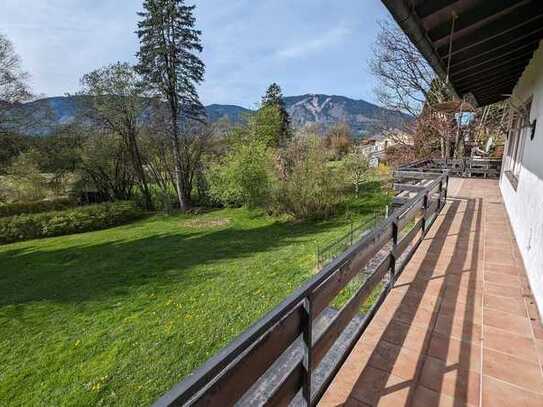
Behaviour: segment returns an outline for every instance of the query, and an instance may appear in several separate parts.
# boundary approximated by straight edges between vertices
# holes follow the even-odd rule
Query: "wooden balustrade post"
[[[421,228],[422,232],[422,236],[424,236],[426,233],[426,220],[428,205],[428,193],[425,193],[423,200],[423,208],[422,223]]]
[[[447,200],[448,196],[449,177],[449,174],[447,173],[445,178],[446,182],[445,187],[445,201]]]
[[[438,204],[437,208],[440,209],[441,209],[442,205],[441,194],[442,196],[443,186],[443,178],[440,179],[438,194]]]
[[[303,397],[306,402],[306,406],[311,407],[311,388],[312,366],[312,319],[311,300],[307,296],[304,300],[305,320],[304,320],[302,333],[304,346],[304,353],[303,364],[305,372],[303,377],[302,390]]]
[[[392,234],[393,232],[392,240],[393,244],[392,248],[392,252],[390,271],[390,275],[388,287],[388,291],[392,289],[395,279],[396,272],[397,254],[396,249],[397,251],[398,237],[399,233],[398,228],[398,220],[396,217],[392,223]]]

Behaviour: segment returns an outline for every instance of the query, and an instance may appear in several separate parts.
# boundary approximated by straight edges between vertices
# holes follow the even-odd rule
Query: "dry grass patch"
[[[182,222],[181,225],[184,227],[197,229],[208,228],[214,228],[231,225],[231,219],[190,219]]]

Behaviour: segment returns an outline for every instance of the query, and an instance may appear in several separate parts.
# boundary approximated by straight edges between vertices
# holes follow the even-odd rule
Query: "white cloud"
[[[320,37],[308,40],[306,42],[290,47],[285,48],[277,51],[276,56],[283,58],[299,58],[317,52],[321,51],[329,47],[331,47],[337,44],[343,39],[351,33],[351,30],[343,24],[323,33]]]

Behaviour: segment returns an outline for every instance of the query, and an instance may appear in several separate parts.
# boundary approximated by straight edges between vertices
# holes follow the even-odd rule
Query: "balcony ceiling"
[[[507,98],[529,62],[543,37],[543,0],[382,0],[397,22],[440,76],[445,77],[449,65],[449,79],[459,97],[472,94],[478,105],[488,105]],[[449,47],[451,43],[450,61],[449,60]],[[453,15],[454,19],[454,30],[452,30]]]

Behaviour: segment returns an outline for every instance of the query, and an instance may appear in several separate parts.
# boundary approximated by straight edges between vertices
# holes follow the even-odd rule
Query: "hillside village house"
[[[362,140],[360,144],[360,150],[368,159],[370,168],[376,168],[382,161],[385,157],[386,150],[390,147],[398,144],[409,145],[413,145],[413,138],[409,134],[398,131],[390,131],[368,137]]]
[[[468,100],[474,105],[483,106],[507,99],[513,110],[499,179],[448,176],[449,172],[396,171],[395,188],[414,194],[398,211],[356,241],[351,234],[351,246],[322,268],[317,274],[215,356],[157,401],[156,405],[251,405],[390,406],[436,407],[440,406],[543,407],[543,327],[540,316],[543,309],[543,0],[381,0],[438,75],[449,80],[459,100]],[[369,276],[340,309],[331,308],[333,300],[362,269]],[[360,306],[372,295],[373,305],[361,315]]]

